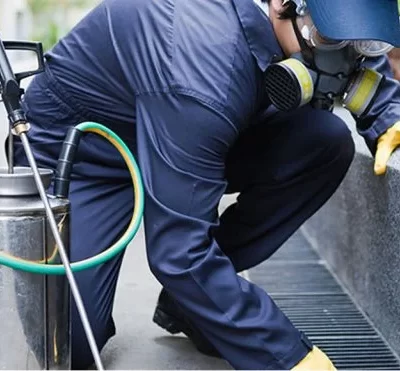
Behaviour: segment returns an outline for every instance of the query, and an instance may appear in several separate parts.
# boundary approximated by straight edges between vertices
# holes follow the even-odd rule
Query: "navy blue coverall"
[[[340,118],[328,112],[315,110],[308,106],[287,114],[272,112],[265,96],[263,72],[274,56],[282,54],[269,20],[252,0],[106,0],[99,5],[47,54],[46,71],[34,79],[24,97],[23,104],[32,127],[29,133],[35,155],[41,167],[55,168],[63,140],[69,127],[88,120],[102,123],[118,133],[137,156],[142,173],[146,192],[145,227],[148,261],[153,274],[183,308],[186,314],[233,367],[239,369],[290,369],[306,355],[312,344],[297,330],[263,290],[237,275],[239,271],[253,267],[273,254],[285,240],[330,197],[342,180],[352,160],[354,149],[350,132]],[[104,140],[90,133],[81,142],[73,172],[70,197],[72,205],[72,232],[71,259],[75,261],[97,254],[112,244],[127,226],[132,210],[132,191],[129,175],[119,154]],[[100,348],[116,332],[111,312],[122,256],[111,262],[76,275]],[[358,123],[361,131],[373,152],[376,138],[400,117],[400,96],[396,81],[388,79],[370,114]],[[78,315],[72,308],[73,368],[84,368],[91,364],[92,359]],[[239,192],[238,201],[218,217],[217,207],[223,193]],[[15,163],[27,165],[19,140],[15,144]],[[379,70],[387,72],[388,64],[385,58],[368,61]]]

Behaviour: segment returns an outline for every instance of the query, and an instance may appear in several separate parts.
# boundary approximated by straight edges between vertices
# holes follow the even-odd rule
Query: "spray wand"
[[[49,202],[38,168],[36,161],[33,155],[27,134],[29,127],[25,114],[21,107],[20,98],[23,92],[20,88],[19,82],[23,78],[39,73],[43,71],[43,53],[41,43],[19,42],[13,42],[4,44],[0,39],[0,84],[2,100],[6,108],[11,126],[10,141],[13,134],[20,137],[30,167],[33,173],[35,182],[41,199],[44,205],[49,224],[59,250],[60,257],[65,268],[65,272],[79,313],[96,366],[98,370],[104,370],[100,355],[82,299],[74,276],[72,272],[68,256],[63,242],[58,229],[56,220]],[[35,52],[38,58],[39,66],[37,70],[14,75],[6,53],[7,46],[10,49],[31,50]],[[9,152],[9,173],[13,173],[13,152],[11,143],[8,148]]]

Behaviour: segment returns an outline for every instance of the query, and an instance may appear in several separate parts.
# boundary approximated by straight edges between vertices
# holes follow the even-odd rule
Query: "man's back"
[[[241,100],[244,91],[254,92],[245,110],[251,110],[251,100],[256,99],[257,89],[254,79],[255,69],[247,67],[255,64],[250,52],[232,1],[173,0],[161,1],[141,0],[137,1],[123,0],[106,0],[96,8],[47,54],[48,63],[57,80],[87,109],[101,115],[106,121],[131,122],[135,120],[135,97],[144,94],[176,93],[191,96],[204,102],[214,104],[218,110],[224,111],[229,103],[228,111],[243,104]]]

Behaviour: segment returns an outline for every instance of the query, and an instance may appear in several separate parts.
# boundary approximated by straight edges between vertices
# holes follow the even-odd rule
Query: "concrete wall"
[[[373,160],[362,138],[354,133],[357,151],[353,164],[343,183],[331,200],[304,225],[303,230],[313,245],[328,262],[331,268],[388,341],[396,352],[400,350],[400,151],[391,158],[387,175],[383,177],[376,177],[373,172]],[[354,132],[354,121],[343,111],[339,111]]]

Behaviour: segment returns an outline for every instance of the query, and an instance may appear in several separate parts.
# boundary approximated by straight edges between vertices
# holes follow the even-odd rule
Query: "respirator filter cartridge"
[[[343,105],[352,113],[357,116],[360,116],[368,111],[373,101],[379,92],[381,84],[384,78],[383,75],[373,70],[367,68],[363,68],[356,74],[350,82],[346,90],[346,93],[342,101]]]
[[[266,70],[265,75],[266,91],[271,101],[279,110],[288,111],[296,109],[310,102],[314,93],[314,82],[310,73],[304,64],[298,60],[293,58],[292,58],[270,65]]]

